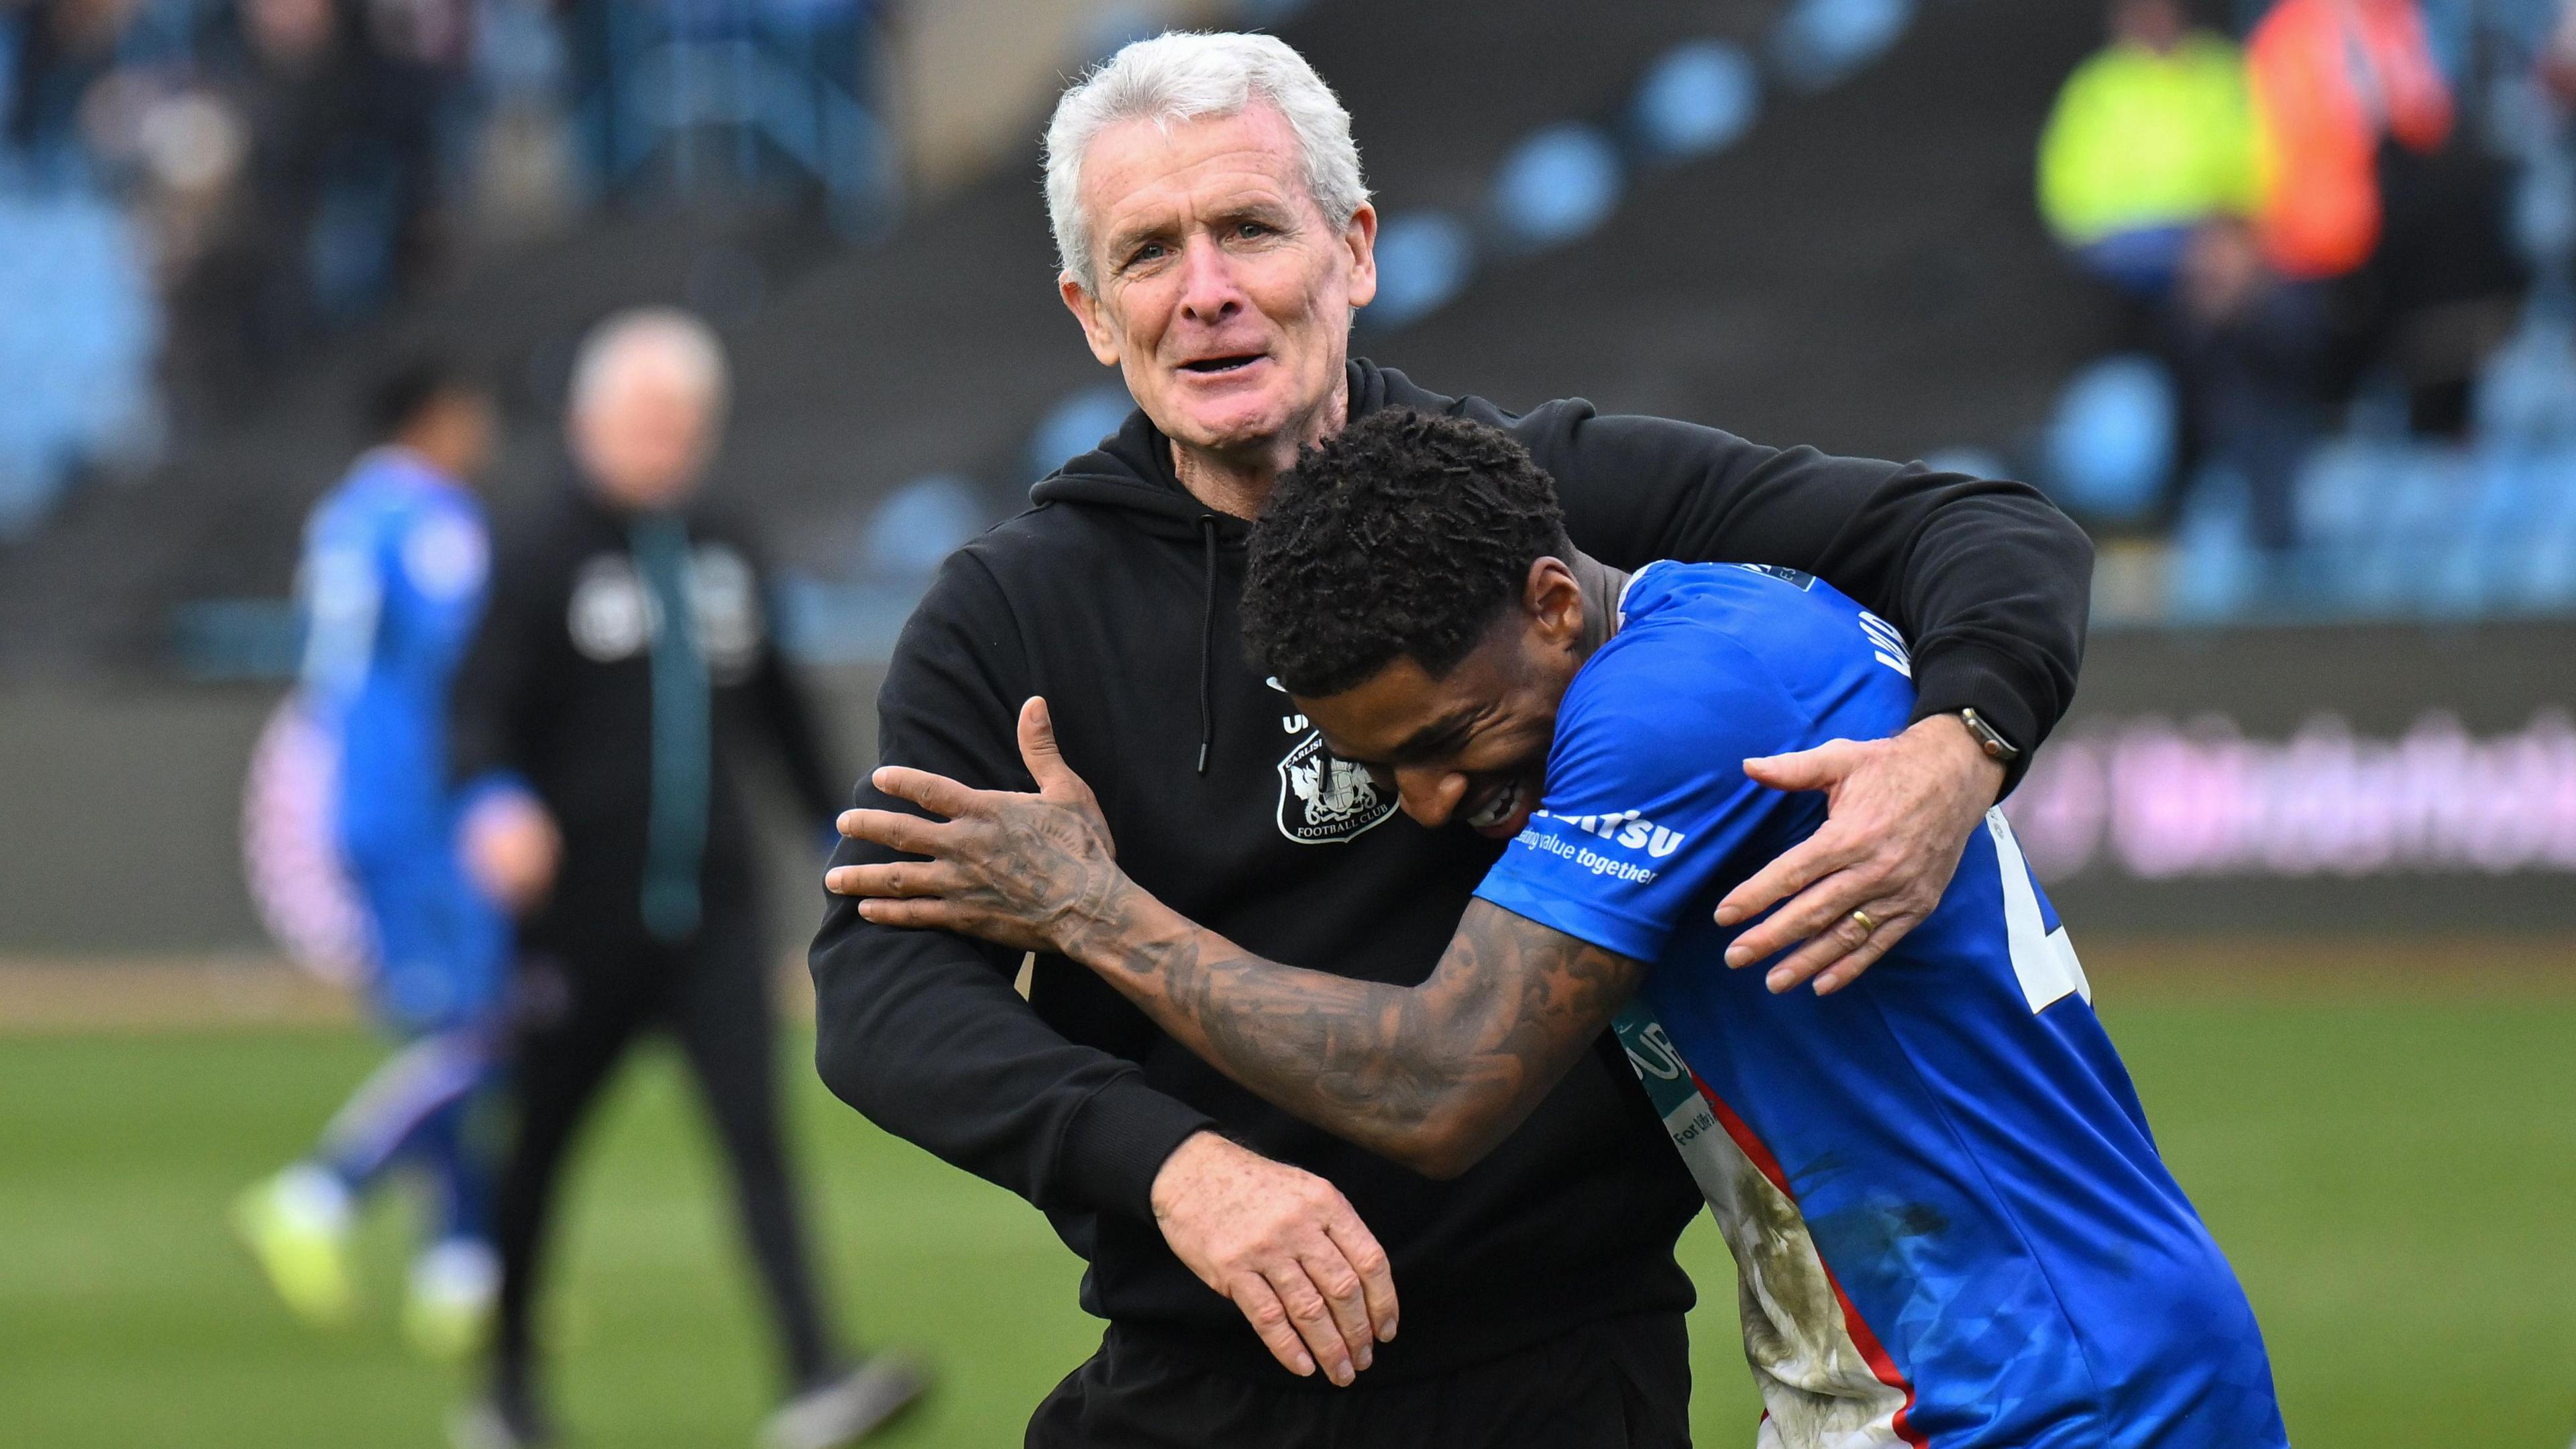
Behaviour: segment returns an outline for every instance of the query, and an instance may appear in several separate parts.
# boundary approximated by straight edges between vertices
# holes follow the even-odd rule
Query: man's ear
[[[1525,585],[1523,605],[1542,639],[1549,644],[1571,646],[1584,632],[1586,617],[1582,589],[1567,563],[1553,556],[1543,556],[1532,563]]]
[[[1105,366],[1118,366],[1121,360],[1116,333],[1111,326],[1100,301],[1070,270],[1059,273],[1059,295],[1081,325],[1088,344],[1096,359]]]
[[[1378,277],[1374,246],[1378,231],[1378,217],[1372,205],[1362,204],[1354,213],[1344,232],[1344,243],[1351,251],[1351,268],[1348,295],[1349,305],[1355,309],[1367,306],[1373,299],[1378,288]]]

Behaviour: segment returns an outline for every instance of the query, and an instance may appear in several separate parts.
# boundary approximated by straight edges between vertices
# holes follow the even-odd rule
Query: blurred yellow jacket
[[[2257,203],[2254,133],[2244,68],[2238,48],[2224,39],[2196,31],[2166,54],[2135,43],[2114,43],[2080,65],[2061,89],[2042,135],[2039,160],[2039,201],[2043,217],[2062,244],[2080,248],[2121,232],[2194,223],[2213,214],[2248,214]]]

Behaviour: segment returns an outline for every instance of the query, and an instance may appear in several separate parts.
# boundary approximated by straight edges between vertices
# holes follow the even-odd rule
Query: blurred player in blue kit
[[[446,723],[451,682],[483,612],[490,566],[485,515],[471,484],[492,451],[493,405],[478,384],[443,362],[403,366],[379,387],[370,416],[377,442],[318,505],[308,521],[299,583],[308,636],[294,709],[318,751],[324,798],[314,813],[321,863],[336,868],[357,908],[356,949],[374,1013],[406,1045],[357,1089],[307,1157],[247,1191],[235,1206],[235,1226],[290,1309],[316,1324],[345,1321],[355,1303],[347,1246],[355,1204],[399,1165],[418,1168],[433,1188],[428,1240],[411,1270],[405,1329],[423,1352],[452,1358],[478,1342],[499,1283],[490,1237],[491,1153],[477,1126],[492,1085],[510,938],[505,917],[465,875],[457,845],[458,797],[447,785]]]
[[[1746,1348],[1765,1403],[1762,1449],[2277,1449],[2287,1443],[2258,1326],[2226,1259],[2163,1163],[2067,937],[1998,810],[1971,839],[1947,893],[1921,919],[1870,901],[1841,926],[1854,937],[1900,937],[1869,974],[1835,992],[1776,994],[1732,945],[1748,922],[1718,912],[1720,898],[1824,822],[1828,801],[1757,785],[1743,761],[1901,731],[1915,701],[1907,647],[1897,631],[1817,579],[1785,570],[1657,562],[1627,576],[1572,550],[1550,480],[1513,439],[1477,423],[1388,410],[1355,422],[1286,476],[1252,534],[1244,606],[1247,645],[1341,757],[1368,768],[1421,827],[1461,824],[1495,839],[1496,859],[1436,968],[1419,984],[1363,981],[1267,962],[1183,918],[1120,873],[1092,794],[1058,752],[1043,700],[1024,707],[1020,740],[1039,794],[975,791],[923,771],[881,769],[878,788],[947,818],[851,811],[844,831],[923,859],[835,869],[831,883],[875,922],[957,930],[1082,961],[1193,1050],[1281,1108],[1436,1177],[1466,1173],[1614,1026],[1736,1256]]]

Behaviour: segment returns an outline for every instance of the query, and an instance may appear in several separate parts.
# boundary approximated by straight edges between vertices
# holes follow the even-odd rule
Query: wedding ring
[[[1848,918],[1862,930],[1864,938],[1873,933],[1879,923],[1864,909],[1854,909]]]

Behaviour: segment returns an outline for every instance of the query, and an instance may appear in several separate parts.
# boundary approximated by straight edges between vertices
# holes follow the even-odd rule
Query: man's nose
[[[1439,828],[1447,823],[1464,797],[1468,784],[1467,777],[1459,772],[1425,768],[1399,768],[1396,773],[1400,805],[1408,815],[1427,828]]]
[[[1193,320],[1208,325],[1226,320],[1243,305],[1243,293],[1234,275],[1233,261],[1215,239],[1202,233],[1191,236],[1184,244],[1181,310]]]

